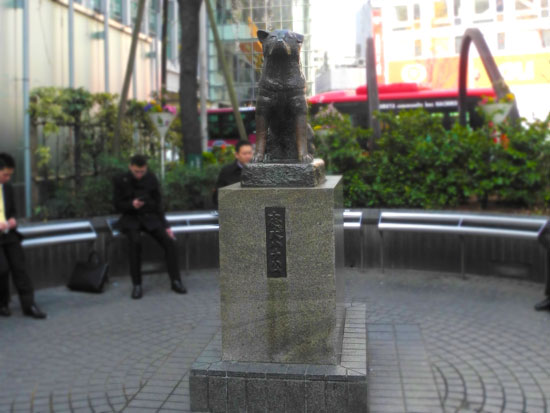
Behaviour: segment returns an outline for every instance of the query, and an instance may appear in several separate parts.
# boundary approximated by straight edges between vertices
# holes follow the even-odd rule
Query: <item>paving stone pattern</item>
[[[348,302],[366,305],[369,363],[369,395],[372,413],[379,412],[546,412],[550,410],[550,313],[535,313],[531,306],[542,297],[542,285],[512,280],[480,277],[462,280],[453,275],[406,271],[366,272],[346,269]],[[119,280],[100,296],[69,292],[63,287],[40,290],[37,295],[39,303],[49,315],[48,321],[40,321],[23,318],[17,304],[12,302],[13,317],[0,319],[0,412],[140,412],[189,411],[189,369],[220,328],[218,277],[215,270],[196,272],[185,279],[191,293],[182,297],[170,291],[166,274],[144,277],[145,297],[138,301],[131,300],[129,280]],[[398,374],[383,381],[383,367]]]

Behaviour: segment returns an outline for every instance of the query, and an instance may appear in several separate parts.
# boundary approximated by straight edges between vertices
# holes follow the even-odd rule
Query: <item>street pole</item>
[[[105,92],[109,93],[109,34],[109,24],[110,0],[104,0],[104,60]]]
[[[23,121],[24,148],[24,164],[25,198],[25,214],[26,218],[30,218],[32,214],[32,209],[31,188],[32,180],[30,140],[30,120],[29,107],[30,103],[29,88],[30,75],[29,64],[29,0],[23,0],[23,32],[22,34],[23,46],[23,112],[24,116]]]
[[[69,0],[68,28],[68,42],[69,74],[69,87],[74,89],[74,27],[74,0]]]
[[[208,147],[207,110],[207,32],[207,18],[205,4],[203,3],[201,7],[199,17],[200,21],[199,25],[200,29],[199,34],[199,70],[200,74],[199,78],[200,102],[200,122],[201,128],[202,148],[203,152],[207,151]]]
[[[366,62],[368,109],[367,126],[373,130],[373,134],[369,141],[369,149],[373,151],[375,144],[375,140],[381,137],[380,127],[378,119],[373,117],[374,112],[379,110],[379,100],[377,78],[375,52],[372,25],[372,12],[371,1],[369,0],[366,7],[367,19]]]

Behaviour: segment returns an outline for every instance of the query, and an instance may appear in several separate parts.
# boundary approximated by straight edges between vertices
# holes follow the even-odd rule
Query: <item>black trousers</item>
[[[10,299],[9,286],[9,275],[11,272],[13,283],[19,295],[22,307],[26,308],[34,303],[34,290],[32,282],[26,270],[24,252],[19,239],[14,234],[0,235],[0,305],[4,306],[9,304]]]
[[[140,285],[142,281],[141,266],[141,232],[146,233],[153,237],[161,246],[164,250],[168,273],[172,281],[176,280],[180,280],[180,274],[178,261],[178,257],[176,253],[176,248],[175,241],[168,236],[165,228],[160,228],[150,231],[142,227],[141,229],[127,229],[123,231],[128,239],[128,247],[130,274],[134,285]]]

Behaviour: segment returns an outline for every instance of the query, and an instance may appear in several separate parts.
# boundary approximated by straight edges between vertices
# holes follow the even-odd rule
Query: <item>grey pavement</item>
[[[410,271],[362,272],[346,268],[348,302],[366,305],[369,371],[369,403],[371,412],[550,412],[550,313],[536,313],[531,306],[541,298],[542,285],[506,279],[475,277],[463,280],[453,275]],[[23,317],[17,303],[12,303],[13,317],[0,319],[0,412],[128,412],[189,411],[188,373],[193,362],[220,329],[218,270],[194,271],[186,280],[190,294],[180,296],[170,290],[167,275],[161,274],[145,277],[143,299],[136,301],[129,298],[130,284],[128,279],[115,279],[103,295],[91,295],[71,292],[62,287],[37,291],[37,300],[50,317],[44,322]]]

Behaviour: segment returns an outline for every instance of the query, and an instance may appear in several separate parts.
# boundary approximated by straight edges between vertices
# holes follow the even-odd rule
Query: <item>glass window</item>
[[[420,5],[418,4],[414,4],[413,12],[414,16],[414,20],[420,20]]]
[[[434,2],[434,17],[437,19],[447,18],[448,14],[446,0],[438,0]]]
[[[456,17],[460,16],[461,6],[461,0],[454,0],[453,3],[454,12],[454,16]]]
[[[102,0],[91,0],[90,3],[90,8],[99,13],[103,12],[102,11]]]
[[[460,54],[461,47],[462,43],[463,36],[456,36],[455,39],[455,53]]]
[[[148,18],[149,26],[149,34],[153,36],[156,35],[157,31],[157,17],[160,10],[159,9],[159,0],[149,0],[148,5],[149,3],[149,20]]]
[[[421,56],[422,54],[422,42],[420,39],[416,39],[414,43],[414,47],[415,49],[414,53],[415,57]]]
[[[476,14],[480,14],[485,12],[489,10],[489,0],[475,0],[475,12]]]
[[[395,10],[396,16],[397,21],[404,22],[408,21],[408,11],[407,6],[403,5],[399,6],[395,6]]]
[[[541,0],[541,7],[544,8],[548,7],[548,0]]]
[[[111,18],[120,22],[122,21],[122,0],[111,0],[110,3],[110,18]]]
[[[497,0],[496,4],[497,12],[503,12],[504,8],[504,0]]]
[[[532,3],[532,1],[527,0],[516,0],[515,3],[515,9],[518,10],[527,10],[531,7],[526,3]]]
[[[497,36],[497,44],[498,50],[502,50],[505,49],[505,33],[498,33]]]
[[[550,48],[550,30],[541,30],[540,32],[542,44],[542,47],[546,48]]]

